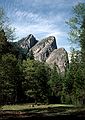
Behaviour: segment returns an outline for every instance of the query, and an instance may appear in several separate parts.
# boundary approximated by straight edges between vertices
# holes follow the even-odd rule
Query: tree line
[[[69,37],[72,42],[79,43],[79,45],[80,49],[78,50],[73,49],[71,52],[71,60],[69,64],[69,68],[68,68],[63,77],[59,72],[58,74],[55,64],[52,69],[48,64],[34,60],[33,54],[27,57],[23,57],[23,55],[21,56],[19,51],[11,42],[14,38],[14,34],[10,27],[3,22],[4,18],[4,13],[2,9],[0,11],[0,104],[10,104],[30,102],[35,102],[36,105],[38,102],[43,103],[55,103],[76,104],[85,104],[85,5],[84,3],[80,3],[73,7],[73,15],[74,15],[67,23],[70,27]]]

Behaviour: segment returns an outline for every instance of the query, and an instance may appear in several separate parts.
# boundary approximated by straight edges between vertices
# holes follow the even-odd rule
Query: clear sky
[[[39,40],[40,40],[46,37],[51,35],[56,37],[57,44],[58,48],[63,47],[68,51],[70,50],[70,45],[68,39],[69,26],[64,22],[70,19],[69,18],[72,16],[72,6],[74,6],[79,2],[85,3],[85,0],[0,0],[0,7],[4,8],[5,11],[7,15],[11,22],[11,25],[16,28],[16,35],[18,38],[18,40],[22,38],[22,37],[26,37],[27,35],[32,34]]]

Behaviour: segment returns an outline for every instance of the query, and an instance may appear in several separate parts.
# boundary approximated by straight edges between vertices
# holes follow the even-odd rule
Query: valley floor
[[[70,105],[57,104],[53,105],[55,104],[51,105],[53,104],[49,105],[43,105],[37,104],[39,105],[29,104],[23,104],[21,105],[5,105],[0,107],[0,120],[16,120],[14,119],[23,120],[41,120],[39,119],[48,120],[73,120],[71,119],[75,120],[73,119],[81,120],[85,120],[85,107],[81,107]]]

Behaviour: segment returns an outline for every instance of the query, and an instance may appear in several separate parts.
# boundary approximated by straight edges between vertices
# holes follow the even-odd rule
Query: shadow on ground
[[[50,113],[48,114],[44,113],[46,114],[40,113],[35,113],[21,112],[17,111],[19,112],[15,111],[14,112],[12,111],[0,111],[0,120],[16,120],[14,119],[21,120],[85,120],[85,111],[80,112],[76,113],[73,113],[69,115],[56,115],[56,113]]]
[[[17,120],[15,119],[20,120],[85,120],[85,107],[72,107],[63,106],[59,107],[49,107],[45,108],[47,107],[43,108],[42,107],[38,108],[34,107],[32,109],[30,108],[31,109],[16,110],[0,110],[0,120]]]

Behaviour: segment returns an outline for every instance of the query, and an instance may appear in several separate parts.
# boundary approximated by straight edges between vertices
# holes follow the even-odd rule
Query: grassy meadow
[[[3,120],[8,119],[6,120],[13,119],[17,119],[15,118],[22,120],[20,119],[25,119],[29,120],[27,119],[31,120],[31,119],[33,120],[41,118],[44,119],[48,119],[46,120],[50,119],[53,120],[51,119],[58,120],[67,120],[68,117],[68,120],[73,118],[77,119],[76,118],[80,119],[78,118],[83,118],[81,119],[85,118],[85,107],[76,106],[72,105],[58,104],[52,104],[46,105],[46,104],[44,105],[40,104],[34,105],[36,104],[18,104],[20,105],[16,104],[18,105],[5,105],[0,107],[0,120],[2,119]]]

